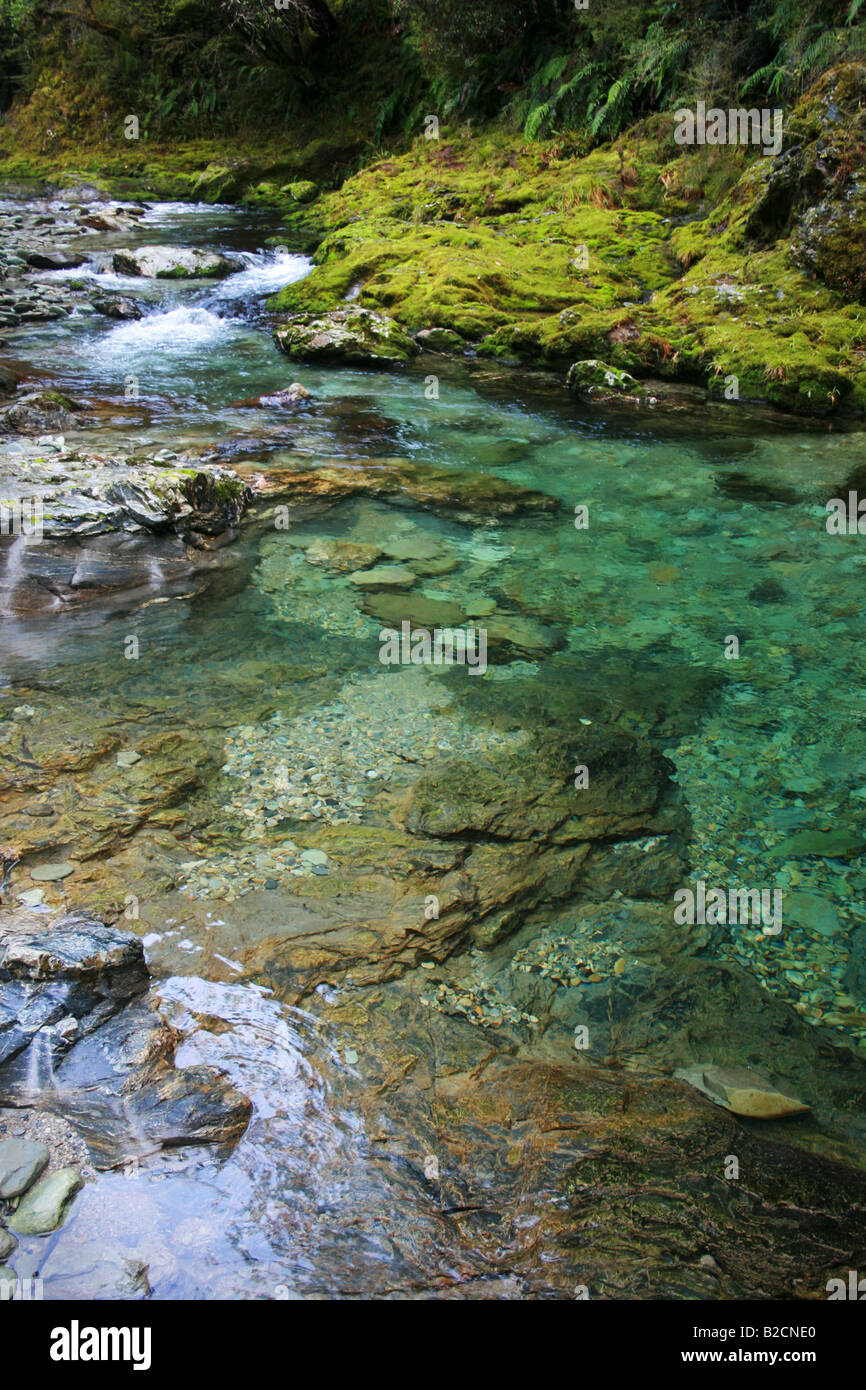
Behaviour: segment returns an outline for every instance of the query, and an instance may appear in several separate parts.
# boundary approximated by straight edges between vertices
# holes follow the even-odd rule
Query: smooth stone
[[[75,866],[69,863],[59,862],[40,865],[30,870],[30,877],[37,882],[52,882],[64,879],[75,872]]]
[[[824,936],[833,936],[843,929],[835,906],[831,901],[814,893],[805,891],[786,892],[783,899],[783,908],[785,915],[796,924],[813,930]]]
[[[10,1139],[0,1143],[0,1198],[8,1199],[19,1196],[29,1188],[43,1172],[49,1162],[50,1152],[45,1144],[19,1139]]]
[[[58,1170],[42,1180],[27,1193],[9,1221],[10,1228],[20,1235],[46,1234],[58,1228],[64,1220],[68,1206],[74,1196],[83,1185],[83,1180],[77,1168],[70,1166]]]
[[[866,837],[853,831],[841,830],[826,831],[812,830],[805,830],[798,832],[770,851],[768,858],[782,860],[801,857],[824,857],[850,859],[861,853],[866,846]]]
[[[364,570],[375,564],[382,554],[381,549],[376,545],[358,542],[319,539],[305,551],[305,559],[309,564],[330,569],[338,573]]]
[[[413,570],[401,565],[382,565],[366,570],[359,570],[349,574],[349,581],[358,588],[371,592],[411,588],[417,581],[417,576]]]
[[[300,858],[303,863],[311,865],[327,865],[328,861],[328,857],[326,853],[320,850],[310,849],[302,852]]]
[[[18,1243],[16,1238],[4,1228],[0,1226],[0,1261],[5,1260],[8,1256],[12,1254],[17,1247]]]
[[[116,754],[116,762],[118,766],[125,768],[131,767],[141,760],[141,755],[133,750],[122,750]]]

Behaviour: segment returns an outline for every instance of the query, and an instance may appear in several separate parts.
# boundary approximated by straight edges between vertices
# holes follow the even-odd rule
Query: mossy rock
[[[280,191],[287,196],[294,202],[304,204],[314,201],[319,195],[319,188],[315,182],[308,180],[300,180],[287,185]]]
[[[357,307],[347,307],[320,315],[314,314],[298,315],[274,330],[274,339],[279,349],[295,360],[332,362],[359,365],[396,366],[407,363],[417,351],[415,344],[405,331],[391,318]]]
[[[610,365],[597,359],[587,359],[573,364],[569,370],[567,378],[567,387],[573,393],[593,398],[601,396],[622,395],[635,396],[647,394],[645,390],[630,373]]]

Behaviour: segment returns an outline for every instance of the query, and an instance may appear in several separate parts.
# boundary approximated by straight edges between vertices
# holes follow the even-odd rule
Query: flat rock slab
[[[407,589],[417,582],[415,572],[404,565],[380,565],[368,570],[357,570],[349,575],[349,581],[358,588],[371,592]]]
[[[758,1119],[776,1119],[808,1112],[810,1107],[797,1099],[779,1092],[771,1083],[752,1071],[740,1068],[725,1068],[710,1064],[698,1065],[675,1072],[676,1076],[692,1085],[714,1102],[740,1116]]]
[[[43,1144],[15,1138],[0,1142],[0,1198],[7,1199],[17,1197],[28,1190],[48,1165],[50,1156],[49,1149]],[[3,1239],[6,1233],[0,1230],[0,1259],[6,1256],[16,1243],[4,1248]]]
[[[31,1235],[46,1234],[57,1229],[63,1222],[71,1200],[84,1183],[78,1168],[66,1167],[55,1172],[44,1178],[28,1192],[14,1213],[9,1223],[11,1229],[20,1235]]]

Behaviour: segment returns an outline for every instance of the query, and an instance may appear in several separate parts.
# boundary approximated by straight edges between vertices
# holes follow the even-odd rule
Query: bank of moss
[[[785,409],[821,414],[843,404],[866,407],[866,313],[859,244],[865,236],[859,178],[866,99],[866,68],[852,63],[823,78],[788,118],[783,153],[775,160],[732,146],[682,151],[673,141],[673,118],[657,116],[605,148],[581,157],[560,156],[503,131],[444,132],[439,142],[419,138],[404,155],[375,162],[319,201],[318,214],[327,231],[316,251],[314,273],[280,292],[271,305],[285,313],[325,312],[349,301],[389,314],[413,333],[427,328],[447,329],[478,354],[562,367],[595,356],[635,375],[687,380],[728,398],[765,398]]]

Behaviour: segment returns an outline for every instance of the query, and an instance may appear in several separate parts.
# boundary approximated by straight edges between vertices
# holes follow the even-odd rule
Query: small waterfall
[[[0,583],[0,612],[9,617],[14,611],[14,595],[18,586],[26,576],[23,559],[28,540],[27,536],[17,536],[6,549],[6,561]]]
[[[48,1091],[59,1091],[54,1069],[52,1042],[51,1035],[44,1031],[39,1031],[33,1037],[27,1055],[27,1070],[24,1082],[24,1089],[28,1094],[41,1095]]]

